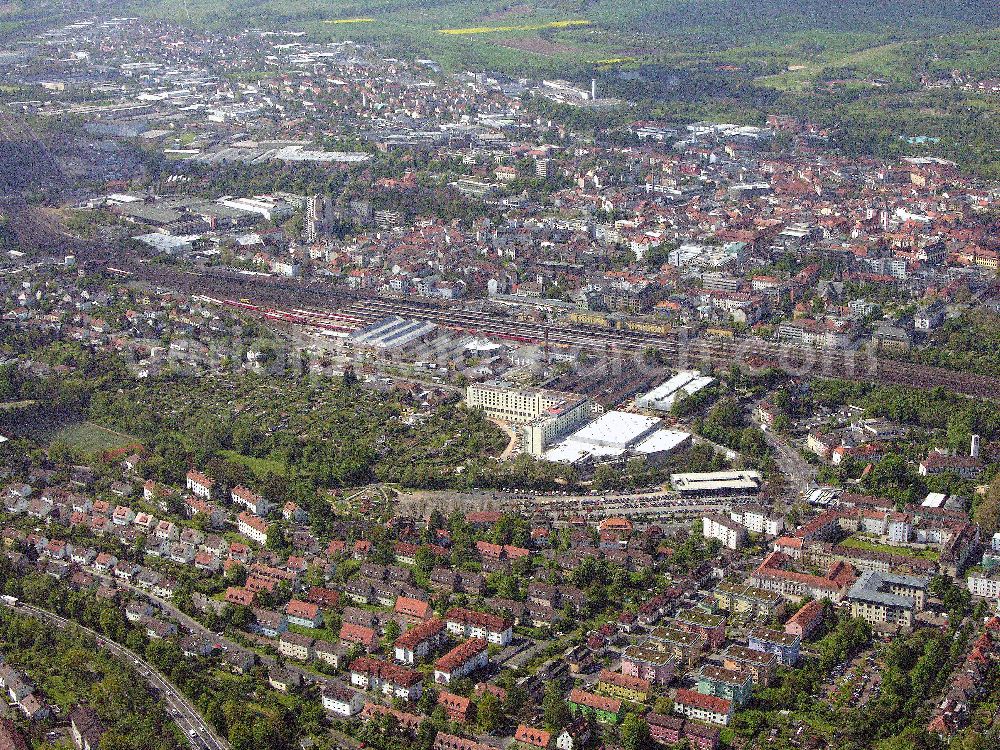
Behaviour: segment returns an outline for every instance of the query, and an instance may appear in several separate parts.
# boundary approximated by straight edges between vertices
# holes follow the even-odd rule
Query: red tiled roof
[[[435,669],[444,672],[450,672],[456,669],[487,649],[488,645],[486,641],[482,639],[474,638],[460,644],[439,658],[435,663]]]
[[[731,712],[732,705],[730,701],[716,696],[706,695],[687,689],[680,688],[676,690],[675,703],[697,707],[720,714],[726,715]]]
[[[319,613],[319,607],[315,604],[295,599],[291,599],[286,606],[286,614],[305,619],[315,619]]]
[[[482,627],[492,632],[501,632],[513,626],[509,619],[460,607],[456,607],[449,610],[445,616],[445,621],[457,622]]]
[[[432,616],[433,611],[429,603],[414,598],[399,596],[396,600],[394,608],[394,612],[401,615],[422,619],[426,619]]]
[[[350,665],[350,671],[371,676],[376,676],[390,683],[404,687],[408,687],[421,682],[422,678],[419,672],[388,663],[372,657],[363,656],[355,659]]]
[[[589,707],[598,710],[614,714],[618,714],[621,709],[621,701],[618,699],[601,696],[582,690],[574,688],[569,695],[568,700],[572,703]]]
[[[441,633],[445,627],[444,621],[439,619],[431,619],[407,631],[399,636],[393,645],[411,650],[416,648],[420,643],[433,637]]]
[[[541,748],[547,748],[551,741],[551,733],[542,729],[538,729],[524,725],[519,725],[516,730],[514,736],[514,740],[521,743]]]

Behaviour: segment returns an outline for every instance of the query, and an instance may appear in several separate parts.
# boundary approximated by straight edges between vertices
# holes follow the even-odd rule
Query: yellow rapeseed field
[[[469,27],[465,28],[438,29],[439,33],[450,35],[470,35],[517,31],[533,31],[547,29],[567,28],[590,25],[592,21],[581,19],[539,23],[498,26]]]
[[[324,23],[331,24],[347,24],[368,23],[373,22],[377,19],[365,17],[363,18],[356,18],[336,19],[323,21]]]

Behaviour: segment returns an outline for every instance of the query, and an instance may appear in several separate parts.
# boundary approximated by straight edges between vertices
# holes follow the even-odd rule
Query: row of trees
[[[6,559],[0,560],[0,589],[6,594],[13,595],[86,626],[120,643],[132,651],[143,656],[193,701],[212,726],[229,740],[235,750],[290,750],[299,732],[320,732],[324,711],[315,696],[296,695],[282,702],[270,690],[260,690],[263,673],[259,668],[252,675],[220,677],[213,657],[191,659],[184,657],[179,647],[171,641],[149,641],[143,629],[131,626],[116,604],[97,599],[91,592],[66,590],[50,577],[32,573],[21,576]],[[107,699],[95,698],[108,714],[114,726],[122,725],[122,739],[115,738],[114,750],[170,750],[184,743],[169,744],[171,733],[165,720],[149,725],[159,715],[152,709],[132,714],[128,702],[137,700],[133,692],[126,692],[118,699],[110,700],[116,693],[109,693]],[[142,690],[143,683],[136,675],[126,675],[124,679],[131,691]],[[128,729],[134,726],[137,733],[134,740]],[[89,673],[82,668],[81,679],[86,679]],[[146,726],[151,726],[149,734],[142,732]],[[91,643],[87,651],[97,651]]]

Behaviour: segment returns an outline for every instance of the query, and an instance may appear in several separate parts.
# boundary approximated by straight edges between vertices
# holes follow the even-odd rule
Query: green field
[[[58,441],[66,443],[74,450],[88,455],[125,447],[139,442],[135,437],[114,431],[88,421],[64,425],[47,436],[50,443]]]
[[[244,455],[232,450],[222,450],[218,453],[226,459],[234,463],[242,465],[251,470],[257,477],[262,479],[269,474],[274,474],[280,476],[285,476],[287,472],[287,467],[282,463],[276,460],[257,458]]]
[[[840,542],[841,546],[857,549],[861,549],[931,561],[939,560],[939,554],[936,550],[926,549],[919,550],[903,546],[895,546],[873,542],[864,537],[856,536],[851,536]]]

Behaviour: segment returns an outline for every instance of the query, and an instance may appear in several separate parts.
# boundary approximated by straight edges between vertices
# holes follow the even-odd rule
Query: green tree
[[[476,705],[476,717],[477,725],[482,732],[490,734],[497,730],[502,725],[504,717],[500,701],[492,692],[485,691],[480,697]]]
[[[283,521],[276,521],[270,523],[267,530],[266,545],[268,548],[278,552],[288,552],[291,548],[285,534],[285,525]]]
[[[563,696],[560,686],[555,682],[550,682],[546,687],[542,703],[543,715],[546,728],[552,731],[559,731],[570,723],[572,716]]]
[[[628,714],[622,723],[620,730],[620,734],[622,745],[625,750],[640,750],[645,747],[649,738],[649,727],[645,720],[640,716],[636,714]]]

